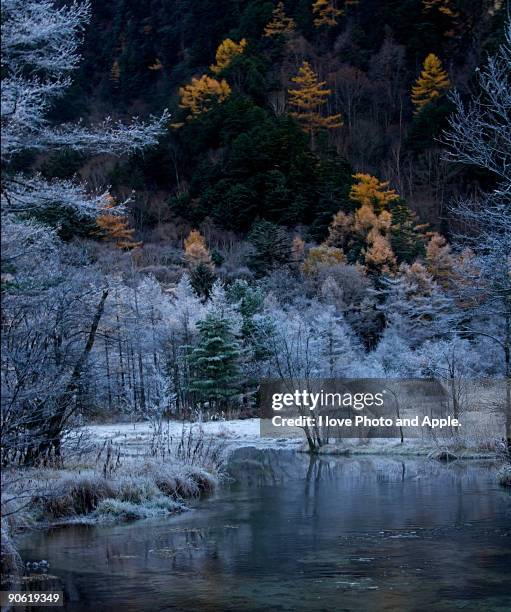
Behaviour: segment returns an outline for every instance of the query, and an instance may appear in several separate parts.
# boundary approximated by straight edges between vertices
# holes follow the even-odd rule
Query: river
[[[511,493],[496,485],[493,472],[485,463],[459,462],[446,465],[424,459],[393,459],[372,457],[314,458],[293,451],[246,448],[234,452],[229,463],[230,479],[210,498],[198,501],[190,512],[164,520],[141,521],[123,525],[90,527],[78,526],[31,533],[23,538],[21,550],[24,560],[49,560],[51,574],[58,577],[67,599],[65,610],[182,611],[381,611],[511,611]]]

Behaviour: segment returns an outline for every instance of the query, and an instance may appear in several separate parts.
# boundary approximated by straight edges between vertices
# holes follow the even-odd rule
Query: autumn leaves
[[[227,37],[217,48],[214,64],[209,67],[211,73],[192,78],[190,82],[179,89],[180,106],[185,112],[187,122],[193,120],[209,112],[215,105],[224,103],[232,94],[232,88],[228,81],[229,76],[226,72],[240,56],[246,53],[248,46],[248,41],[244,37],[238,42]],[[309,61],[304,60],[295,74],[290,76],[287,104],[289,113],[309,135],[314,143],[314,134],[319,130],[331,130],[340,128],[343,124],[340,112],[331,114],[326,111],[331,91],[314,70]],[[444,94],[450,86],[450,80],[439,58],[431,52],[425,59],[422,70],[411,90],[411,100],[415,108],[415,114],[419,113],[434,100]],[[348,6],[359,4],[352,1],[344,3],[342,11],[333,0],[315,0],[311,6],[313,24],[320,33],[338,25],[340,17],[346,15]],[[278,2],[262,34],[263,39],[290,40],[296,35],[297,25],[294,19],[286,14],[284,3]],[[442,0],[441,6],[436,6],[440,0],[424,0],[424,11],[440,10],[444,13],[448,4],[447,0]],[[171,127],[178,128],[184,126],[183,122],[173,123]]]

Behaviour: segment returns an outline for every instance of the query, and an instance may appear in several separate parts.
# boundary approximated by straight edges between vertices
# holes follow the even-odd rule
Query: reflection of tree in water
[[[228,470],[228,475],[236,481],[246,484],[261,486],[270,484],[277,485],[301,476],[301,466],[307,462],[307,455],[297,455],[291,451],[285,451],[269,449],[243,448],[234,452],[229,463]]]

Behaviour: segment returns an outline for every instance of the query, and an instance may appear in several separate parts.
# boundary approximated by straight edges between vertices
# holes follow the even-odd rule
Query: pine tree
[[[411,264],[419,256],[424,254],[424,242],[426,239],[424,232],[426,225],[422,224],[418,224],[415,214],[409,208],[403,204],[400,203],[393,207],[391,212],[392,220],[390,230],[390,244],[396,256],[398,263],[406,262]]]
[[[296,88],[288,88],[290,106],[296,110],[291,111],[291,116],[294,117],[306,132],[312,135],[317,129],[332,129],[342,127],[341,114],[325,116],[321,115],[320,110],[327,102],[327,98],[331,94],[331,90],[325,88],[326,81],[320,81],[308,62],[304,61],[299,69],[298,74],[291,79],[296,84]]]
[[[219,46],[216,52],[216,64],[211,66],[210,67],[211,71],[217,74],[228,67],[230,65],[234,58],[244,53],[247,43],[245,38],[241,39],[239,43],[238,43],[227,37]]]
[[[318,28],[323,26],[327,26],[331,27],[337,25],[337,19],[342,15],[342,11],[335,7],[333,0],[316,0],[313,4],[314,25]]]
[[[211,266],[210,266],[202,262],[191,268],[189,273],[190,283],[196,295],[205,303],[210,298],[212,289],[216,278]]]
[[[240,372],[239,363],[241,352],[241,348],[228,317],[224,314],[217,313],[213,310],[207,314],[205,319],[196,324],[199,331],[199,342],[192,352],[189,359],[192,376],[190,387],[190,391],[197,393],[201,401],[206,402],[214,409],[222,409],[227,407],[228,403],[240,394]]]
[[[248,263],[250,268],[255,272],[257,276],[262,276],[274,269],[278,267],[289,263],[291,256],[291,246],[289,237],[286,231],[281,227],[265,220],[262,220],[255,223],[248,237],[253,246],[254,252],[249,256]]]
[[[451,85],[447,72],[443,70],[441,61],[435,54],[431,53],[425,58],[423,69],[415,84],[412,88],[412,101],[416,109],[415,114],[419,113],[425,106],[443,94]]]
[[[293,19],[286,15],[283,2],[279,2],[272,13],[272,19],[266,26],[263,35],[265,37],[272,37],[290,34],[295,31],[296,25]]]
[[[231,89],[225,78],[220,81],[206,75],[199,78],[192,78],[191,83],[179,89],[180,101],[180,107],[189,111],[192,117],[198,116],[211,110],[215,103],[222,103],[228,98],[231,93]]]
[[[339,314],[332,305],[316,303],[312,305],[310,316],[312,329],[314,336],[312,343],[312,353],[317,356],[316,369],[315,375],[332,378],[345,375],[346,368],[353,360],[359,349],[358,343],[355,338],[353,333],[344,319],[343,315]]]

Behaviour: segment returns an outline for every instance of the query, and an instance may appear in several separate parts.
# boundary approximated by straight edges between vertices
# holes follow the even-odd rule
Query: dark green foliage
[[[278,267],[289,264],[291,256],[291,242],[288,233],[281,227],[273,223],[264,220],[260,220],[255,223],[248,236],[249,241],[252,243],[253,251],[248,260],[248,264],[251,269],[257,276],[261,277]]]
[[[72,120],[83,116],[85,123],[102,113],[122,118],[135,115],[147,116],[169,106],[173,123],[185,123],[180,129],[170,128],[158,147],[120,162],[108,178],[115,191],[165,192],[169,207],[152,216],[136,204],[134,218],[137,227],[180,216],[195,224],[210,216],[217,226],[245,234],[257,217],[291,228],[301,224],[305,238],[320,242],[325,239],[329,223],[337,210],[353,211],[348,196],[353,171],[348,162],[318,138],[312,151],[307,135],[280,109],[274,110],[272,101],[286,90],[296,58],[303,53],[313,59],[333,90],[336,71],[345,66],[361,69],[372,79],[370,70],[385,41],[404,49],[402,65],[396,67],[396,82],[371,81],[354,101],[352,134],[344,128],[335,144],[348,155],[356,167],[382,178],[392,156],[397,127],[405,139],[400,154],[412,164],[421,163],[431,150],[439,148],[438,140],[451,108],[445,96],[414,116],[409,91],[428,52],[440,56],[453,82],[470,89],[475,84],[473,67],[485,50],[494,50],[503,34],[504,9],[489,13],[487,3],[481,0],[453,1],[454,18],[437,9],[425,10],[422,0],[362,0],[347,7],[337,26],[321,32],[313,25],[312,0],[284,1],[286,14],[294,18],[298,28],[292,38],[271,39],[261,36],[278,0],[114,0],[110,2],[92,1],[92,22],[87,29],[83,49],[83,61],[66,96],[51,109],[50,119]],[[233,92],[226,101],[190,122],[179,105],[178,89],[197,76],[208,74],[218,45],[228,37],[238,41],[244,37],[249,42],[245,52],[234,60],[218,77],[227,79]],[[64,156],[47,159],[41,168],[46,176],[69,177],[79,169],[79,160]],[[340,92],[328,100],[346,117],[347,103],[341,89],[356,85],[343,77],[336,82]],[[461,178],[451,190],[456,194]],[[21,169],[31,161],[20,160]],[[365,138],[371,145],[364,149]]]
[[[260,363],[269,356],[269,349],[267,345],[267,339],[271,334],[272,322],[261,317],[257,318],[255,317],[262,312],[264,301],[264,293],[260,288],[249,285],[245,280],[236,279],[228,288],[226,294],[227,299],[236,309],[241,314],[243,321],[241,329],[241,337],[246,347],[250,352],[255,363]]]
[[[410,126],[405,143],[405,150],[415,154],[419,153],[433,147],[438,147],[438,140],[442,133],[448,126],[448,117],[454,110],[454,106],[445,95],[427,104],[414,118]]]
[[[237,279],[227,288],[227,298],[230,303],[236,306],[237,310],[243,316],[242,337],[246,339],[250,337],[253,333],[255,328],[253,321],[254,315],[262,309],[264,299],[264,295],[259,289],[251,287],[245,280]]]
[[[209,299],[213,285],[215,281],[215,275],[209,266],[203,263],[200,263],[190,270],[190,283],[197,296],[201,298],[204,302]]]
[[[396,256],[398,263],[404,262],[411,263],[417,258],[425,255],[424,235],[415,229],[417,225],[417,221],[408,207],[403,202],[399,202],[391,209],[392,219],[390,233],[390,241],[393,251]]]
[[[216,266],[220,267],[223,263],[225,259],[223,255],[217,250],[216,249],[212,251],[211,255],[211,259],[215,265]]]
[[[86,160],[86,157],[81,153],[71,150],[64,150],[51,154],[41,165],[40,171],[42,175],[48,179],[56,178],[61,179],[69,179],[74,177]]]
[[[191,353],[189,362],[192,373],[190,391],[196,392],[201,400],[217,407],[225,406],[227,402],[240,394],[240,386],[241,382],[239,364],[241,349],[240,345],[232,328],[231,322],[227,317],[217,313],[211,312],[201,321],[197,325],[200,336],[198,344]]]
[[[50,205],[42,209],[37,210],[30,214],[30,217],[44,224],[56,229],[59,237],[64,241],[68,241],[75,237],[96,237],[97,233],[97,226],[94,219],[80,214],[74,209],[68,207],[64,207],[56,203],[54,205]]]
[[[332,215],[347,203],[347,196],[351,183],[351,170],[348,164],[331,149],[317,154],[310,150],[307,136],[290,117],[275,117],[246,98],[235,98],[181,129],[179,137],[183,142],[193,143],[189,158],[196,158],[195,171],[191,177],[188,202],[195,202],[193,207],[185,206],[174,210],[197,222],[209,215],[219,226],[228,229],[247,231],[257,216],[290,227],[299,224],[313,224],[313,236],[324,236]],[[197,158],[196,153],[200,147],[207,147],[208,154]],[[219,153],[212,159],[210,148],[215,148]],[[173,201],[172,206],[178,206],[180,202]]]

